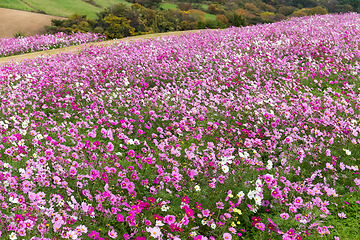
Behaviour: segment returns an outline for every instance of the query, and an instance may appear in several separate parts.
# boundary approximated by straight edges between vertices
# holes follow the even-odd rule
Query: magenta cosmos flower
[[[175,221],[175,216],[173,215],[166,215],[164,218],[164,223],[166,223],[170,225],[174,223]]]
[[[129,150],[128,154],[130,157],[134,157],[135,155],[135,151],[133,150]]]

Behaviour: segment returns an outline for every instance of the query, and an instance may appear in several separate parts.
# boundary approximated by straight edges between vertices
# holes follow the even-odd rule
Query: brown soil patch
[[[37,52],[24,54],[22,55],[11,56],[2,58],[0,58],[0,64],[13,61],[18,62],[25,59],[33,59],[40,56],[45,56],[54,55],[62,53],[72,52],[76,51],[79,52],[83,49],[87,47],[92,45],[99,46],[104,46],[112,44],[117,42],[118,41],[134,41],[145,40],[158,37],[170,35],[180,35],[201,31],[199,30],[188,30],[190,31],[186,31],[170,32],[153,34],[143,35],[131,37],[120,39],[94,43],[85,44],[74,46],[62,48],[51,50]],[[213,30],[209,30],[207,31],[211,31]],[[207,30],[202,30],[205,31]]]
[[[17,10],[2,8],[0,8],[0,38],[13,37],[13,34],[20,30],[24,32],[26,36],[32,36],[38,34],[44,34],[45,30],[44,25],[51,25],[51,19],[67,19],[61,17],[49,15],[35,13]]]

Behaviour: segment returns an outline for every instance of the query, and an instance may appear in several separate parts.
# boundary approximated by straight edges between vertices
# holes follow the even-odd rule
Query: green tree
[[[228,24],[229,28],[231,26],[237,27],[246,26],[246,19],[240,15],[235,13],[234,11],[232,14],[228,14],[226,15],[228,19]]]
[[[154,8],[159,8],[161,3],[162,3],[162,0],[128,0],[128,2],[135,3],[137,3],[147,8],[151,8],[156,7]]]
[[[259,5],[260,10],[268,12],[275,12],[276,10],[276,8],[270,5],[263,2],[260,2]]]
[[[327,10],[324,7],[318,6],[316,7],[315,7],[309,10],[307,14],[310,15],[323,15],[328,14]]]
[[[104,32],[106,36],[106,37],[111,39],[116,38],[121,38],[135,35],[134,31],[135,29],[129,25],[129,20],[124,17],[119,17],[112,14],[110,14],[103,19],[102,20],[105,25]]]
[[[293,7],[283,6],[279,8],[277,12],[286,16],[291,15],[295,10],[295,8]]]
[[[347,4],[351,6],[355,9],[357,9],[359,6],[359,1],[357,0],[342,0],[339,2],[343,5],[346,5]]]

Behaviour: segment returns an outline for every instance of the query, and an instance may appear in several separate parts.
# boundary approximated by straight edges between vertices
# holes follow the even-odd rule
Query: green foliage
[[[20,30],[15,33],[13,35],[14,38],[18,38],[25,37],[25,33],[22,31]]]
[[[357,0],[342,0],[340,1],[341,5],[349,5],[353,7],[355,9],[357,9],[359,6],[359,1]]]
[[[252,25],[261,24],[268,23],[272,23],[273,21],[266,19],[264,19],[260,17],[253,17],[255,18],[250,18],[246,19],[247,24]]]
[[[224,14],[225,11],[223,10],[219,4],[211,4],[210,6],[209,4],[208,11],[211,14]]]
[[[161,11],[147,8],[137,3],[132,5],[129,7],[122,3],[120,3],[108,8],[101,12],[97,13],[98,19],[94,20],[87,19],[85,15],[74,14],[67,20],[52,20],[52,26],[47,26],[46,28],[49,33],[62,32],[70,33],[73,32],[83,32],[88,31],[105,34],[108,39],[119,38],[141,34],[167,32],[170,31],[179,31],[197,29],[197,21],[203,16],[200,14],[194,14],[194,12],[182,11],[178,9],[172,9]]]
[[[260,2],[258,6],[259,6],[260,10],[268,12],[275,12],[276,10],[276,8],[271,5],[267,4],[263,2]]]
[[[163,0],[126,0],[129,2],[133,3],[137,3],[147,8],[151,8],[154,7],[159,8],[162,1]]]
[[[326,9],[323,7],[318,6],[316,7],[315,7],[311,9],[308,11],[308,15],[324,15],[328,13]]]
[[[207,29],[205,28],[214,29],[223,29],[227,27],[228,26],[223,23],[217,20],[205,20],[207,21],[202,22],[204,21],[199,21],[197,25],[198,29]]]
[[[239,27],[248,25],[246,23],[246,19],[242,17],[242,16],[235,13],[233,13],[227,16],[228,20],[228,24],[229,28],[230,26]]]
[[[135,35],[134,31],[135,29],[129,25],[129,22],[131,22],[124,17],[118,17],[112,14],[111,14],[102,19],[102,20],[105,24],[104,31],[105,29],[104,33],[106,37],[111,39],[116,38],[121,38]]]
[[[294,9],[296,8],[292,7],[283,6],[279,8],[277,12],[286,16],[290,15],[296,10]]]

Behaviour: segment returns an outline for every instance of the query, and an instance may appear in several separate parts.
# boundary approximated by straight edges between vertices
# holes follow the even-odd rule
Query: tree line
[[[123,3],[119,3],[96,14],[97,20],[88,19],[85,15],[73,14],[69,19],[63,20],[59,20],[53,19],[51,26],[45,26],[48,33],[64,32],[68,33],[77,32],[91,32],[104,34],[109,39],[121,38],[129,36],[176,31],[210,28],[226,28],[232,26],[240,27],[246,25],[245,18],[234,12],[228,13],[226,22],[220,19],[204,21],[205,12],[194,9],[186,11],[179,9],[163,10],[148,8],[138,3],[134,3],[129,7]]]
[[[233,26],[237,27],[262,23],[270,23],[283,20],[290,17],[298,17],[310,15],[340,12],[359,11],[359,4],[357,0],[342,0],[339,2],[336,0],[325,1],[303,0],[217,0],[213,1],[208,5],[203,4],[203,0],[191,0],[191,2],[186,2],[189,0],[178,0],[176,9],[164,10],[161,5],[162,0],[126,0],[132,4],[131,6],[121,3],[112,6],[100,12],[96,13],[97,20],[88,19],[85,15],[73,14],[69,19],[63,20],[57,20],[53,19],[51,26],[45,26],[48,33],[66,32],[70,34],[73,32],[91,32],[104,34],[109,39],[121,38],[129,36],[176,31],[211,28],[212,29],[225,28]],[[205,19],[206,13],[216,15],[215,19]]]

